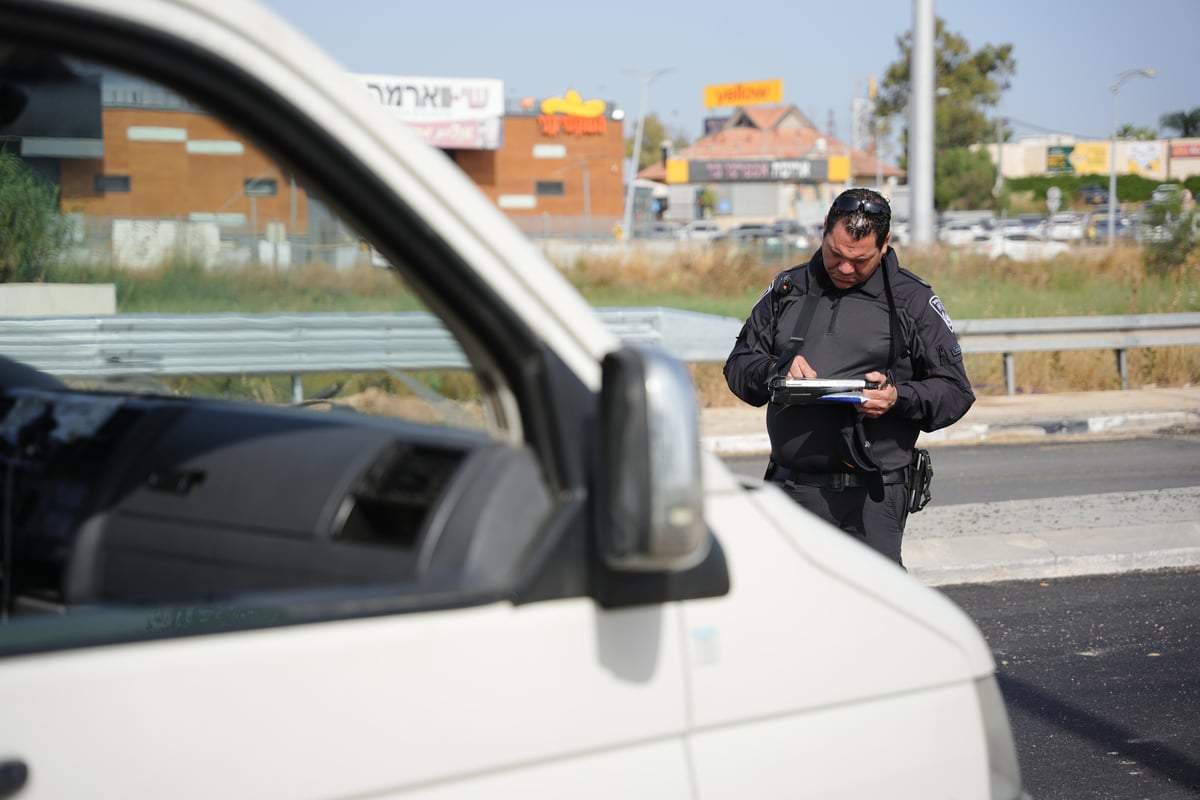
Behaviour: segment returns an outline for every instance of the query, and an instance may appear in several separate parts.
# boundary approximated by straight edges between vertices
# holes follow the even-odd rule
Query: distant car
[[[968,244],[973,241],[979,236],[985,233],[984,227],[977,223],[965,221],[952,220],[944,223],[938,231],[937,238],[940,243],[951,245],[959,245]]]
[[[1050,240],[1066,242],[1082,241],[1085,237],[1086,225],[1086,219],[1080,214],[1071,212],[1061,212],[1052,215],[1046,222],[1045,231],[1045,237]]]
[[[1010,218],[1006,217],[994,221],[987,232],[978,238],[986,238],[994,233],[1009,231],[1017,233],[1025,233],[1040,236],[1041,230],[1032,227],[1019,218]]]
[[[1151,196],[1150,202],[1154,204],[1162,204],[1166,205],[1177,204],[1181,202],[1181,187],[1177,184],[1163,184],[1156,187]]]
[[[646,238],[657,239],[670,239],[677,238],[682,227],[679,223],[673,222],[655,222],[646,227],[644,235]]]
[[[1086,236],[1089,242],[1096,244],[1105,244],[1108,240],[1108,219],[1107,212],[1093,214],[1088,223]],[[1138,233],[1138,227],[1135,219],[1119,214],[1115,217],[1114,231],[1116,240],[1134,240]]]
[[[744,224],[720,233],[713,238],[717,241],[737,243],[760,241],[771,239],[779,240],[780,236],[772,227],[761,225]]]
[[[1170,241],[1173,237],[1176,226],[1168,223],[1154,222],[1147,220],[1141,220],[1129,226],[1133,229],[1133,237],[1142,242],[1158,243]]]
[[[1078,201],[1086,205],[1092,206],[1104,204],[1108,203],[1108,192],[1106,188],[1098,184],[1086,184],[1079,187],[1076,194]]]
[[[1071,250],[1065,242],[1044,239],[1022,231],[1010,229],[1001,231],[994,231],[991,235],[975,241],[974,246],[977,251],[985,254],[991,259],[1007,258],[1016,261],[1029,261],[1048,260]]]
[[[805,249],[814,245],[814,237],[811,230],[795,220],[787,219],[775,221],[772,226],[773,231],[780,236],[788,238],[790,246]]]
[[[723,248],[728,252],[751,252],[766,260],[790,260],[802,258],[807,255],[811,244],[806,237],[780,234],[770,227],[759,225],[743,225],[720,234],[712,240],[714,246]]]
[[[1016,218],[1026,233],[1039,237],[1044,235],[1047,219],[1044,215],[1032,213],[1030,214],[1021,214]]]
[[[680,228],[677,233],[678,238],[689,240],[710,240],[721,234],[721,229],[718,223],[712,220],[694,220],[687,223]]]

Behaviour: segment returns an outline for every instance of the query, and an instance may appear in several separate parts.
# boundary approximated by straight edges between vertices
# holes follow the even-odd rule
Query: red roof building
[[[742,220],[799,219],[803,222],[819,222],[834,196],[848,186],[885,186],[904,178],[905,171],[820,132],[795,105],[739,106],[721,129],[640,172],[637,178],[663,183],[669,188],[664,218],[683,220],[702,216],[726,216]],[[701,200],[707,194],[711,208]]]

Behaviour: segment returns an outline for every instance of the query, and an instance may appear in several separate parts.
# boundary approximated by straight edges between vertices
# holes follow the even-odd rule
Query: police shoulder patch
[[[950,333],[954,333],[954,329],[952,321],[944,306],[937,295],[932,295],[929,300],[929,304],[934,311],[940,316],[946,325]]]
[[[913,279],[919,283],[927,287],[932,288],[930,284],[922,278],[914,273],[903,267],[899,267],[899,272]]]

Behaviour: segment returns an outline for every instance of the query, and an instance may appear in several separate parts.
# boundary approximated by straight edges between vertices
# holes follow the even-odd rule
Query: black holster
[[[934,474],[931,458],[928,450],[914,448],[911,461],[908,470],[906,485],[908,492],[908,513],[914,513],[922,510],[931,499],[930,485]]]

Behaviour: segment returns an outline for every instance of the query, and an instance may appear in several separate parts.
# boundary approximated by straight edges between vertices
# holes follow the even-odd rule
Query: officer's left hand
[[[857,406],[859,412],[870,418],[877,418],[890,410],[897,400],[898,392],[895,386],[887,381],[887,376],[877,371],[871,371],[864,376],[867,381],[877,383],[882,387],[878,389],[866,389],[862,392],[865,401]]]

